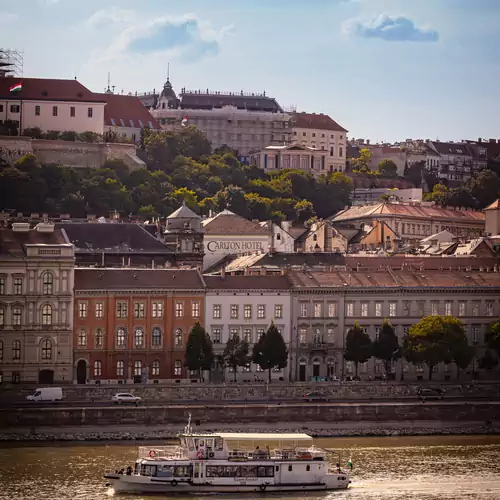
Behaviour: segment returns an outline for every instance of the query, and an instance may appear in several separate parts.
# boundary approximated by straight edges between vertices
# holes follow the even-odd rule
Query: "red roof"
[[[147,108],[141,102],[138,97],[134,96],[114,94],[95,94],[106,102],[104,117],[105,125],[111,126],[139,128],[144,128],[159,129],[161,128],[156,119],[152,117]]]
[[[306,128],[324,130],[328,130],[342,132],[347,132],[347,130],[341,126],[336,122],[329,116],[323,114],[307,113],[301,112],[303,113],[294,113],[293,117],[294,123],[294,127],[301,128]]]
[[[35,78],[22,78],[9,77],[5,78],[0,78],[0,99],[27,100],[64,101],[79,102],[105,102],[100,94],[96,94],[92,92],[76,80],[49,79]],[[10,88],[18,83],[22,83],[22,90],[17,92],[10,92]]]
[[[496,210],[500,209],[500,199],[497,199],[491,204],[487,207],[486,206],[485,210]]]

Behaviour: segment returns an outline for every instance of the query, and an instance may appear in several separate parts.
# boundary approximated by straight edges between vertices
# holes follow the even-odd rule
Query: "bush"
[[[59,139],[66,141],[76,141],[78,135],[76,132],[72,131],[65,131],[60,134]]]
[[[31,128],[25,128],[23,131],[22,135],[36,139],[40,139],[43,135],[42,131],[40,127],[33,127]]]
[[[102,137],[101,135],[91,131],[86,131],[84,132],[79,134],[78,137],[79,140],[84,142],[91,143],[102,142]]]
[[[58,131],[48,131],[45,133],[43,133],[41,138],[48,140],[56,140],[59,138],[60,132]]]

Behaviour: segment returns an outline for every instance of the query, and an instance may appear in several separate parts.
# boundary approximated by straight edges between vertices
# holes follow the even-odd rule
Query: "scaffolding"
[[[17,50],[7,49],[0,48],[0,77],[10,76],[11,77],[23,77],[23,64],[24,56],[23,52]]]

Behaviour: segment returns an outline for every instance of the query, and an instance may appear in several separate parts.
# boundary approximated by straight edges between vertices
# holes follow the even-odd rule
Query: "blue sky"
[[[167,63],[171,63],[171,80],[176,90],[182,88],[258,92],[265,90],[284,106],[295,106],[301,111],[327,113],[349,130],[349,137],[362,137],[388,141],[421,138],[448,140],[499,137],[500,27],[500,0],[142,0],[22,0],[17,2],[0,0],[0,47],[24,50],[24,76],[71,78],[75,76],[90,89],[101,92],[106,87],[108,70],[118,91],[145,91],[161,88],[166,77]]]

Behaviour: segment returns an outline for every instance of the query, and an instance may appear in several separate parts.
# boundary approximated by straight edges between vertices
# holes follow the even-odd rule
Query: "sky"
[[[266,92],[286,108],[328,114],[349,131],[349,138],[368,138],[375,142],[423,138],[449,140],[500,138],[500,50],[500,0],[141,0],[0,0],[0,47],[24,51],[24,77],[75,78],[93,91],[102,92],[107,87],[108,73],[117,92],[151,91],[163,87],[170,63],[170,79],[177,93],[183,88],[237,92]]]

